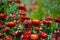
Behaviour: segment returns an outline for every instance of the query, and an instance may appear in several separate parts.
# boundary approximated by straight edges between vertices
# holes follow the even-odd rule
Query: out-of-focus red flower
[[[17,36],[18,32],[19,31],[14,31],[13,35],[16,36]]]
[[[52,36],[52,40],[56,39],[54,40],[60,40],[60,28],[59,28],[55,30]]]
[[[0,13],[0,20],[5,20],[7,18],[7,14],[3,13]]]
[[[60,23],[60,17],[56,18],[55,17],[55,21],[59,23]]]
[[[38,34],[32,34],[31,36],[31,40],[38,40]]]
[[[21,21],[21,19],[15,19],[14,22],[16,23],[20,23]]]
[[[43,30],[43,28],[39,26],[38,26],[34,28],[36,28],[36,30]]]
[[[16,25],[16,23],[11,21],[12,22],[7,22],[6,26],[7,24],[7,27],[15,27]]]
[[[52,37],[53,40],[56,39],[54,40],[58,40],[58,36],[55,34],[53,34]]]
[[[0,28],[4,28],[5,26],[5,24],[1,23],[0,24]]]
[[[33,20],[33,25],[36,26],[40,26],[41,22],[40,24],[40,20]]]
[[[26,12],[23,10],[19,10],[19,14],[22,15],[26,15]]]
[[[6,40],[12,40],[12,36],[8,35],[3,39]]]
[[[9,3],[12,3],[14,1],[12,0],[8,0]]]
[[[26,20],[31,19],[29,17],[25,15],[21,15],[20,17],[22,20]]]
[[[40,32],[39,35],[39,37],[44,39],[48,37],[48,34],[44,32]]]
[[[32,20],[24,20],[23,25],[29,27],[33,26],[32,25]]]
[[[24,33],[23,30],[18,30],[20,31],[14,31],[13,36],[22,37],[20,36]]]
[[[23,1],[21,0],[15,0],[15,2],[20,3]]]
[[[47,20],[43,20],[43,24],[47,25],[51,25],[52,21]]]
[[[23,24],[24,26],[28,26],[28,22],[27,21],[29,20],[24,20]]]
[[[30,29],[28,29],[27,31],[26,29],[26,34],[32,34],[34,32]]]
[[[23,40],[26,40],[24,39],[29,40],[31,36],[30,34],[25,34],[27,33],[24,34],[21,36]]]
[[[10,18],[15,18],[16,16],[15,12],[14,14],[13,12],[11,15],[10,13]]]
[[[50,15],[49,14],[46,18],[46,20],[52,20],[54,18]]]
[[[9,27],[5,27],[2,31],[3,33],[8,31],[9,29]]]
[[[26,5],[25,4],[22,4],[18,5],[18,7],[21,11],[22,10],[26,11],[27,9],[26,10]]]

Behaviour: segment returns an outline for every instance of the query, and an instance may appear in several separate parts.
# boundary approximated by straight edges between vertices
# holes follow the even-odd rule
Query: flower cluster
[[[45,32],[42,26],[42,23],[45,27],[46,30],[50,25],[51,27],[52,21],[53,20],[55,20],[55,22],[60,23],[60,18],[59,17],[54,19],[53,18],[51,15],[49,15],[44,19],[41,20],[37,19],[32,19],[29,17],[27,17],[29,16],[25,13],[30,10],[26,4],[22,4],[22,2],[21,4],[22,0],[8,0],[8,3],[16,2],[20,5],[17,6],[18,12],[19,16],[20,14],[19,18],[15,18],[17,17],[17,14],[12,12],[10,15],[6,15],[8,14],[4,12],[0,12],[0,23],[1,21],[0,25],[0,29],[1,31],[0,36],[0,40],[13,40],[14,37],[24,40],[42,40],[48,38],[48,34],[49,35],[46,31]],[[33,4],[36,5],[34,7],[36,8],[38,5],[38,3]],[[19,29],[18,25],[22,25],[21,26]],[[4,21],[6,21],[7,19],[8,21],[4,23]],[[5,10],[4,9],[4,11],[5,11]],[[13,20],[12,21],[12,19],[13,19]],[[56,31],[56,33],[57,33],[57,32]]]

